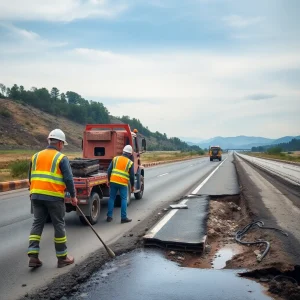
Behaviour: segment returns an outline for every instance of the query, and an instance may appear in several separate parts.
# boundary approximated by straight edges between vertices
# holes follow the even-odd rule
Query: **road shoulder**
[[[280,240],[284,251],[287,255],[287,261],[290,260],[292,264],[299,264],[300,260],[297,249],[300,249],[300,236],[299,232],[300,220],[300,211],[298,207],[293,204],[296,200],[293,192],[291,192],[291,186],[285,187],[284,184],[275,177],[270,175],[266,172],[252,166],[241,159],[237,157],[236,162],[236,166],[240,185],[242,189],[242,197],[244,197],[253,219],[256,220],[262,220],[267,226],[280,228],[289,234],[288,238],[279,233],[274,232],[275,237]],[[280,249],[275,250],[280,251]]]

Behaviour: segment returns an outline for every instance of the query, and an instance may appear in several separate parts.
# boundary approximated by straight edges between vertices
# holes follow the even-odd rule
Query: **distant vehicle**
[[[210,161],[214,161],[212,160],[217,159],[220,161],[222,160],[222,150],[220,146],[210,146],[209,151]]]

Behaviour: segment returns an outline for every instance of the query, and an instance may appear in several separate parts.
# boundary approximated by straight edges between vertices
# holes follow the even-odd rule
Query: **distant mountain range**
[[[191,142],[184,139],[190,145],[197,145],[203,149],[213,145],[218,145],[224,149],[250,149],[253,147],[271,145],[276,145],[282,143],[286,143],[290,142],[293,138],[300,139],[300,135],[298,136],[288,136],[282,137],[278,139],[273,139],[261,137],[242,136],[230,137],[219,137],[221,136],[216,137],[196,143]]]

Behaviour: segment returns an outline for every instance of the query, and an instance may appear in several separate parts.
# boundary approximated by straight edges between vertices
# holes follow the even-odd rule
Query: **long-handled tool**
[[[86,217],[83,213],[81,209],[80,209],[77,204],[76,207],[84,218],[87,223],[96,235],[101,242],[105,248],[110,257],[112,257],[112,258],[116,256],[114,252],[106,245],[98,234],[90,223]]]

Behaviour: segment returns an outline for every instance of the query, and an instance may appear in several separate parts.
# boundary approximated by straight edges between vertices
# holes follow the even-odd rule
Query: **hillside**
[[[81,139],[84,128],[84,126],[69,120],[63,117],[56,117],[47,113],[43,112],[28,105],[22,105],[12,101],[4,99],[0,99],[0,149],[27,149],[38,150],[44,148],[47,143],[47,136],[50,130],[57,128],[61,128],[66,134],[68,144],[67,149],[71,151],[79,151],[81,148]]]
[[[65,151],[81,151],[81,140],[85,125],[72,121],[62,116],[57,116],[40,110],[23,102],[13,101],[0,98],[0,149],[4,150],[15,149],[21,149],[38,150],[44,148],[47,143],[47,136],[50,130],[57,128],[62,129],[65,133],[69,144]],[[134,118],[132,119],[127,116],[121,118],[117,118],[113,116],[108,116],[111,123],[128,123],[133,131],[135,127],[140,133],[144,135],[147,141],[147,150],[181,150],[192,151],[190,150],[200,151],[199,146],[191,147],[177,138],[169,138],[165,135],[158,132],[152,132],[148,129],[144,127],[140,121]]]

